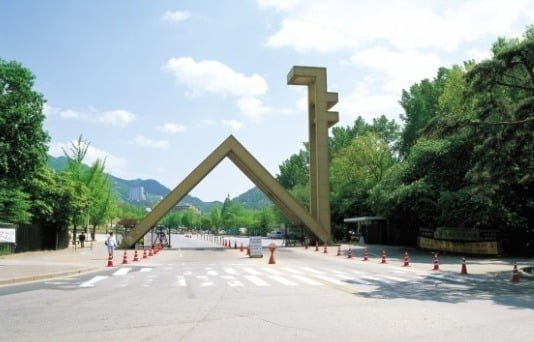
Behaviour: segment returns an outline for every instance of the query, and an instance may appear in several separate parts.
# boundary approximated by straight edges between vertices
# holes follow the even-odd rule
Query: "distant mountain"
[[[141,179],[127,180],[108,174],[113,183],[114,189],[119,199],[132,204],[137,205],[149,206],[153,203],[168,195],[172,191],[155,180],[151,179],[145,180]],[[272,202],[257,188],[253,188],[231,200],[234,202],[238,202],[242,204],[244,208],[257,210],[265,206],[273,206]],[[219,201],[205,202],[198,198],[188,194],[182,199],[181,203],[187,203],[193,205],[204,213],[210,212],[214,206],[218,206],[222,207],[223,203]],[[64,170],[67,166],[67,158],[63,156],[59,157],[48,156],[48,166],[57,172]],[[148,200],[141,202],[133,202],[129,200],[130,194],[130,188],[142,186],[147,194]]]
[[[232,198],[232,202],[238,202],[242,204],[244,208],[254,210],[258,210],[266,206],[273,206],[273,204],[263,192],[256,187],[251,189],[233,199]]]

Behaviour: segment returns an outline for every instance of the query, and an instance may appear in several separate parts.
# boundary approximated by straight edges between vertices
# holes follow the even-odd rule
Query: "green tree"
[[[22,183],[32,178],[40,167],[46,163],[49,137],[43,128],[44,114],[42,113],[44,102],[43,96],[32,89],[34,85],[34,75],[27,69],[15,62],[6,62],[0,58],[0,133],[0,179],[10,184]]]

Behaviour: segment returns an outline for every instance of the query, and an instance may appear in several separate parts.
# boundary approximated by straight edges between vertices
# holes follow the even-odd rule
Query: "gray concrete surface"
[[[97,235],[96,241],[86,243],[84,248],[72,246],[64,250],[31,252],[0,256],[0,286],[62,277],[100,270],[107,267],[108,256],[106,247],[104,243],[105,235]],[[346,258],[350,247],[352,251],[354,262],[362,262],[363,253],[367,248],[369,255],[369,263],[381,263],[381,251],[386,251],[388,264],[402,266],[405,250],[409,254],[410,266],[416,269],[427,270],[433,268],[433,252],[395,246],[371,245],[352,245],[342,244],[341,249],[341,256],[337,256],[337,246],[329,246],[325,254],[323,246],[319,246],[319,251],[315,252],[315,246],[310,246],[307,250],[303,247],[278,247],[285,250],[300,254],[304,253],[311,258],[334,259]],[[532,258],[480,258],[468,257],[466,261],[469,274],[483,274],[492,273],[499,274],[503,277],[511,277],[514,263],[520,268],[534,265]],[[457,255],[439,255],[439,270],[449,272],[461,272],[461,257]],[[197,235],[192,235],[191,242],[195,245],[194,240],[204,240],[214,247],[222,248],[219,243],[221,239]],[[123,257],[123,250],[116,250],[114,261],[115,265],[121,264]],[[247,238],[224,237],[234,245],[234,241],[246,244]],[[270,240],[266,239],[262,245],[266,246],[272,242],[281,245],[283,240]],[[133,250],[127,252],[129,261],[133,260]],[[526,279],[533,277],[522,271],[521,276]],[[173,243],[173,248],[178,248],[184,247]],[[140,263],[144,261],[141,257],[143,253],[139,253]],[[264,255],[268,256],[268,251],[265,251]]]

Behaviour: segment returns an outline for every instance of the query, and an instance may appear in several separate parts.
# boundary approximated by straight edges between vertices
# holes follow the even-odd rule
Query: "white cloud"
[[[475,48],[467,50],[466,55],[467,55],[467,59],[473,59],[477,62],[480,62],[484,60],[489,59],[492,57],[492,52],[488,49],[484,50],[474,49]]]
[[[90,144],[87,150],[83,163],[87,165],[91,165],[98,159],[105,162],[105,172],[119,177],[124,174],[126,174],[125,170],[127,169],[127,162],[123,159],[101,149],[97,148]],[[56,157],[64,156],[64,150],[69,153],[72,144],[77,144],[76,139],[71,141],[62,143],[60,142],[53,142],[50,144],[48,153],[53,156]]]
[[[196,62],[192,57],[182,57],[178,58],[171,58],[166,65],[167,70],[171,71],[179,82],[188,87],[194,95],[206,93],[213,93],[223,95],[229,95],[239,97],[254,97],[262,95],[268,90],[267,84],[263,77],[256,74],[248,76],[237,72],[226,65],[217,61],[207,60]]]
[[[393,51],[389,49],[381,47],[376,47],[357,52],[351,57],[351,61],[357,66],[370,68],[380,71],[383,75],[384,82],[383,89],[391,92],[409,88],[410,85],[425,78],[431,79],[435,76],[438,69],[442,64],[440,57],[434,54],[423,54],[414,50],[404,51]]]
[[[146,146],[154,148],[166,148],[170,146],[170,143],[166,140],[152,140],[143,136],[144,135],[137,135],[131,143],[138,146]]]
[[[97,117],[97,121],[107,123],[116,126],[124,126],[129,123],[133,121],[136,116],[128,111],[119,109],[120,110],[115,110],[103,112]]]
[[[237,104],[240,111],[243,115],[253,120],[260,120],[263,115],[272,111],[262,103],[262,101],[257,98],[242,97],[237,100]]]
[[[236,132],[240,130],[242,127],[243,126],[241,122],[236,120],[222,120],[222,123],[224,127],[229,127],[232,131]]]
[[[135,115],[127,110],[120,109],[108,111],[99,111],[93,107],[89,107],[88,111],[81,111],[70,109],[64,109],[59,107],[55,107],[45,104],[43,111],[46,117],[57,116],[63,119],[76,120],[83,120],[91,122],[105,123],[116,126],[124,126],[135,120]]]
[[[286,10],[291,9],[297,6],[301,1],[302,0],[257,0],[257,4],[258,3],[260,7],[271,8],[273,8],[277,10]]]
[[[190,18],[191,14],[190,12],[186,11],[167,11],[161,18],[163,21],[178,22],[184,21]]]
[[[358,48],[378,41],[385,45],[393,46],[401,50],[407,49],[434,48],[442,50],[454,50],[462,43],[472,41],[485,36],[505,35],[514,30],[515,20],[531,7],[528,0],[506,1],[492,0],[450,1],[445,2],[418,0],[411,1],[337,0],[328,1],[300,1],[289,7],[282,6],[279,1],[259,1],[260,7],[270,7],[284,13],[280,28],[268,38],[266,44],[271,47],[290,47],[300,52],[311,51],[325,52],[339,50],[354,51]]]
[[[184,132],[186,131],[186,127],[184,125],[173,123],[165,123],[157,128],[159,129],[157,130],[168,133],[175,133]]]
[[[85,119],[87,118],[87,114],[80,112],[68,109],[64,110],[60,110],[58,113],[61,118],[68,119]]]

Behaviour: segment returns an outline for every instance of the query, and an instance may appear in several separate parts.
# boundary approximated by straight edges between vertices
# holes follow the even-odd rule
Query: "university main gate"
[[[280,209],[287,218],[295,224],[304,226],[320,240],[326,243],[331,242],[331,232],[328,172],[329,168],[328,151],[328,129],[338,121],[338,113],[328,110],[338,102],[338,94],[327,90],[326,68],[294,66],[290,71],[287,77],[288,84],[295,85],[304,85],[308,87],[308,119],[310,159],[310,212],[305,210],[286,189],[282,187],[272,175],[231,135],[224,141],[179,184],[143,218],[123,240],[121,248],[130,248],[138,241],[154,226],[223,160],[226,156]]]

